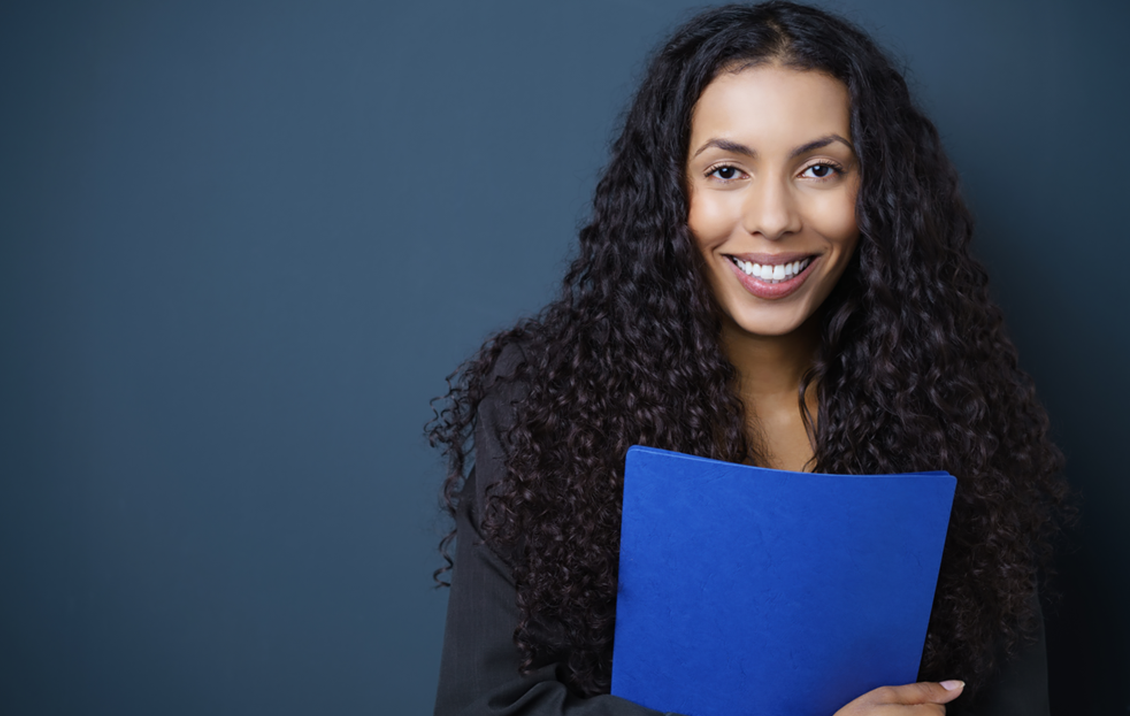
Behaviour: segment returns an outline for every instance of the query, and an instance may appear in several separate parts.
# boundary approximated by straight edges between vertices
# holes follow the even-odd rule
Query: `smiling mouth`
[[[727,256],[740,270],[747,275],[769,284],[776,284],[791,280],[803,272],[813,260],[813,256],[782,264],[761,264],[745,261],[733,256]]]

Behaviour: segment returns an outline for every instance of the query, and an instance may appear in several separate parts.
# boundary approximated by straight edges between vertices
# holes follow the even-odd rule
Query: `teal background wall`
[[[674,1],[477,2],[7,2],[0,9],[0,711],[6,714],[180,714],[431,713],[446,596],[430,586],[442,524],[435,505],[441,467],[421,437],[430,398],[445,391],[443,378],[491,332],[536,309],[554,293],[616,123],[650,48],[699,4]],[[1094,0],[845,0],[829,4],[869,29],[902,60],[961,171],[979,223],[978,251],[988,264],[1023,360],[1042,391],[1086,513],[1072,552],[1061,559],[1063,598],[1049,615],[1053,692],[1063,713],[1125,714],[1130,604],[1130,489],[1120,449],[1127,431],[1128,176],[1121,150],[1130,117],[1127,89],[1129,3]]]

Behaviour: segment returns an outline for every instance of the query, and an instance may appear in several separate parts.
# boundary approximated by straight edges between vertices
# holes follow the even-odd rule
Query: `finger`
[[[913,705],[918,704],[945,704],[955,699],[961,694],[964,687],[964,682],[956,680],[949,680],[942,682],[920,682],[898,686],[884,687],[875,691],[876,703],[883,704]]]

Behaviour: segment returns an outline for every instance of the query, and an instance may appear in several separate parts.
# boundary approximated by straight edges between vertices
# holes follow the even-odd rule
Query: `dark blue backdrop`
[[[8,2],[0,13],[0,712],[18,714],[427,713],[434,693],[445,599],[429,582],[439,530],[435,496],[442,470],[420,435],[444,376],[490,332],[539,307],[555,289],[615,124],[648,49],[689,12],[690,2],[442,2],[424,4],[349,2]],[[1126,73],[1130,3],[1093,0],[846,1],[833,5],[871,30],[903,60],[960,168],[980,224],[979,244],[1027,366],[1039,383],[1087,510],[1077,552],[1063,560],[1065,598],[1051,620],[1055,698],[1073,713],[1117,713],[1127,708],[1130,577],[1129,489],[1119,449],[1127,429],[1126,204],[1130,182],[1119,151],[1129,120]]]

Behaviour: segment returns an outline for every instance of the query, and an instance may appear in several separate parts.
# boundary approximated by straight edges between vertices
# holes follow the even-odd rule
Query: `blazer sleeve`
[[[954,716],[1050,716],[1046,648],[1043,618],[1039,606],[1038,595],[1033,594],[1039,617],[1038,628],[1033,641],[1020,647],[1015,656],[1005,661],[996,675],[974,701],[953,711]]]
[[[509,564],[482,539],[480,514],[488,486],[505,475],[504,454],[501,437],[513,421],[513,403],[521,393],[511,385],[502,385],[480,403],[474,438],[475,464],[463,488],[456,512],[456,542],[435,716],[659,716],[663,714],[610,694],[583,699],[570,692],[558,678],[553,663],[523,677],[519,672],[520,657],[512,637],[519,618],[516,602],[516,589]]]

